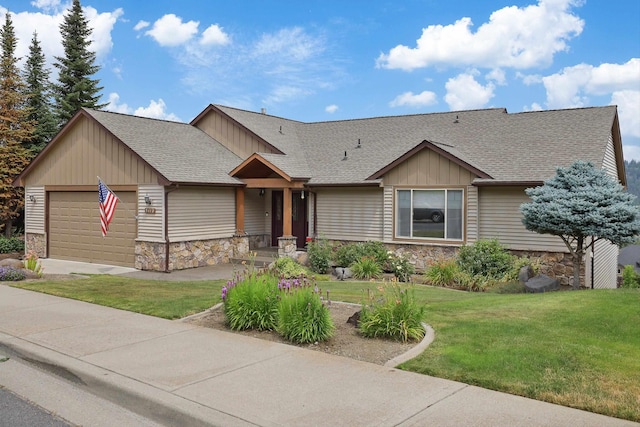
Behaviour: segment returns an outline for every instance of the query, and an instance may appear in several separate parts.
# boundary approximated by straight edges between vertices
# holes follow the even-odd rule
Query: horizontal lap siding
[[[567,248],[559,237],[540,234],[526,230],[522,222],[523,217],[519,209],[521,204],[531,200],[524,192],[524,187],[495,188],[481,187],[478,194],[479,210],[478,220],[479,238],[484,239],[496,238],[504,245],[515,250],[527,250],[561,252],[567,252]]]
[[[245,227],[244,231],[249,234],[265,234],[265,209],[266,199],[265,195],[261,196],[260,197],[258,189],[247,189],[245,192]]]
[[[25,187],[25,231],[29,233],[45,233],[45,192],[44,187],[39,186],[37,187]],[[35,197],[35,203],[28,199],[31,195]]]
[[[140,185],[138,191],[138,239],[145,241],[164,242],[164,187],[156,185]],[[148,213],[144,210],[148,207],[145,202],[145,196],[149,196],[152,204],[148,206],[156,211],[153,213]]]
[[[478,236],[478,188],[474,186],[468,186],[466,190],[467,194],[467,235],[466,239],[467,243],[472,243],[476,241]]]
[[[172,242],[180,241],[201,240],[230,237],[235,234],[235,188],[216,188],[212,189],[190,188],[183,188],[168,194],[168,221],[169,237]]]
[[[339,240],[355,240],[359,241],[372,240],[383,240],[383,192],[381,188],[332,189],[319,189],[316,194],[317,224],[317,232],[320,237]]]

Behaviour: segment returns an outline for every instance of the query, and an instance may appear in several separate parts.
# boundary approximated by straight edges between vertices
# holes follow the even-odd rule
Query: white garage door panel
[[[136,230],[136,221],[131,212],[136,211],[136,192],[117,192],[120,199],[106,237],[102,237],[101,233],[97,191],[95,192],[49,192],[49,257],[54,258],[133,267]],[[127,205],[128,211],[124,208],[123,203]]]

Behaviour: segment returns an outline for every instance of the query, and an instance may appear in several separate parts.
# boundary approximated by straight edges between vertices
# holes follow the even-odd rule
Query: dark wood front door
[[[292,233],[296,238],[297,247],[301,249],[305,247],[308,226],[306,198],[303,198],[302,192],[292,192]],[[277,246],[278,242],[277,238],[283,236],[283,191],[272,191],[272,246]]]

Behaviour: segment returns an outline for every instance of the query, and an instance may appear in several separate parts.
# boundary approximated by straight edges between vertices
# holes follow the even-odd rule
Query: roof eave
[[[530,180],[524,181],[526,180],[486,180],[478,181],[474,180],[471,185],[478,187],[503,186],[519,186],[534,187],[543,185],[545,181]]]

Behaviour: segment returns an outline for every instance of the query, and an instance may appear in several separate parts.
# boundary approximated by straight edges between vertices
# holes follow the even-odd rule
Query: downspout
[[[168,217],[168,194],[178,189],[178,184],[173,188],[165,189],[164,196],[164,217],[165,231],[164,235],[165,241],[165,268],[164,273],[170,273],[171,271],[169,268],[170,246],[168,228],[169,230]]]
[[[317,193],[313,191],[313,203],[314,207],[313,214],[314,212],[313,219],[313,226],[314,224],[313,231],[313,238],[315,239],[317,236]]]
[[[591,289],[594,289],[594,277],[595,257],[595,245],[594,238],[592,235],[591,255],[591,272],[590,270],[591,276]]]

